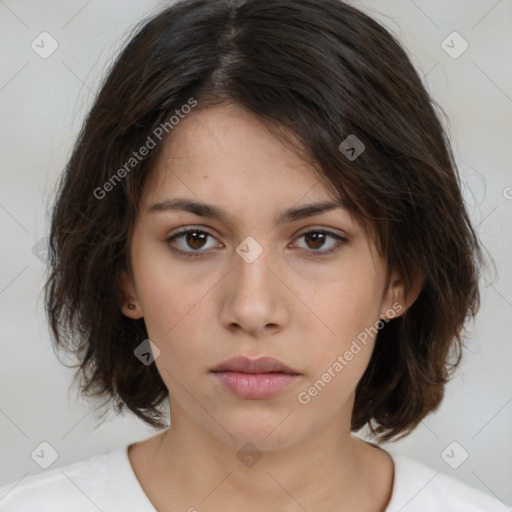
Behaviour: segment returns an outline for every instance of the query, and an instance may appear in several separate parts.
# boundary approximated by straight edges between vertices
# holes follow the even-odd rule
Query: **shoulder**
[[[32,475],[25,476],[18,481],[0,487],[0,509],[5,512],[28,510],[38,510],[45,511],[53,510],[57,512],[66,508],[72,503],[74,509],[81,512],[92,510],[90,499],[94,499],[105,479],[108,455],[97,455],[88,459]],[[94,498],[89,498],[90,494]]]
[[[437,471],[417,461],[404,456],[392,455],[395,466],[395,478],[392,497],[386,512],[436,512],[440,510],[454,512],[509,512],[509,508],[499,500],[472,487],[446,474]]]
[[[139,503],[141,512],[148,510],[144,495],[131,468],[127,453],[127,447],[123,446],[105,454],[96,455],[84,460],[33,475],[26,476],[17,481],[0,487],[0,511],[5,512],[23,512],[27,511],[50,512],[62,512],[66,511],[81,512],[125,510]]]

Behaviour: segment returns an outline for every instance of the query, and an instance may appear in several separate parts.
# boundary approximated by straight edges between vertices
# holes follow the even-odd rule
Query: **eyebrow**
[[[174,211],[186,211],[194,214],[200,216],[217,220],[228,225],[232,225],[228,213],[214,205],[198,202],[184,198],[175,198],[171,200],[166,200],[152,205],[148,208],[147,213],[152,213]],[[276,223],[278,225],[291,222],[340,208],[347,209],[344,203],[340,201],[325,201],[308,204],[298,207],[294,207],[284,210],[277,216]]]

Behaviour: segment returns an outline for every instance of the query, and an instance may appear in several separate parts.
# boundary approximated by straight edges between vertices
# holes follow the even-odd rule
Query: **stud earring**
[[[132,310],[136,309],[136,306],[135,305],[130,303],[128,306],[129,309]]]

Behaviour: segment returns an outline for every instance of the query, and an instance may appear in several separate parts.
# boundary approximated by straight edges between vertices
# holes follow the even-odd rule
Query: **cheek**
[[[173,290],[165,286],[165,280],[159,279],[144,298],[144,320],[150,339],[160,348],[162,362],[165,361],[167,366],[180,367],[191,365],[194,360],[197,364],[199,355],[205,356],[208,352],[208,344],[210,340],[204,338],[204,329],[201,325],[206,319],[205,303],[201,301],[205,292],[196,288],[184,290],[179,287],[177,281],[173,280]]]
[[[176,387],[175,376],[179,383],[188,378],[191,368],[203,365],[205,361],[211,360],[212,340],[205,336],[205,322],[210,319],[209,312],[211,307],[205,294],[209,288],[202,279],[192,279],[171,263],[169,257],[156,256],[148,252],[138,260],[138,273],[136,277],[138,285],[138,295],[144,315],[144,320],[149,338],[160,350],[160,355],[155,361],[160,374],[167,386]]]
[[[158,341],[163,342],[176,328],[180,323],[201,299],[200,289],[188,282],[183,270],[174,263],[170,253],[164,241],[142,234],[134,245],[133,258],[133,266],[137,288],[137,295],[140,301],[148,333]]]
[[[297,402],[306,408],[310,413],[315,412],[321,417],[331,416],[341,409],[347,410],[350,398],[354,396],[355,390],[367,367],[372,355],[375,341],[371,331],[366,327],[360,328],[351,316],[346,315],[347,323],[342,323],[343,319],[338,316],[338,335],[323,338],[322,350],[309,350],[310,364],[310,370],[307,378],[297,394]],[[364,320],[360,319],[360,325],[364,325]]]
[[[374,325],[380,314],[382,289],[379,277],[368,268],[361,270],[349,268],[347,272],[343,271],[338,275],[333,276],[330,286],[317,296],[312,302],[312,310],[320,312],[319,315],[330,329],[325,332],[330,332],[332,340],[336,340],[339,349],[347,345],[362,332]]]
[[[372,352],[372,346],[359,344],[360,346],[350,344],[341,349],[332,351],[331,356],[327,358],[318,365],[315,372],[304,383],[298,390],[295,399],[297,413],[307,422],[312,422],[319,426],[328,423],[336,417],[345,417],[348,425],[352,416],[355,391],[357,386],[368,365]]]
[[[312,350],[309,346],[310,367],[312,377],[311,381],[316,383],[306,399],[313,396],[316,392],[325,397],[317,401],[334,400],[337,404],[341,397],[353,391],[369,363],[374,347],[380,311],[381,279],[373,270],[373,266],[353,264],[340,270],[338,274],[333,276],[328,287],[324,288],[321,294],[311,294],[311,309],[322,322],[318,324],[317,334],[312,333],[323,350]],[[303,318],[301,329],[307,331],[308,320]]]

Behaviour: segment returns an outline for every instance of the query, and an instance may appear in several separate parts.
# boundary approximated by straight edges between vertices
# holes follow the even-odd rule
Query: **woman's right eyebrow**
[[[233,222],[229,214],[218,206],[185,198],[174,198],[165,200],[152,205],[147,209],[147,213],[152,213],[174,211],[186,211],[202,217],[211,218],[232,226]],[[276,219],[275,224],[280,225],[286,223],[321,214],[336,209],[348,209],[342,201],[322,201],[320,202],[312,203],[298,207],[292,207],[280,212]]]

